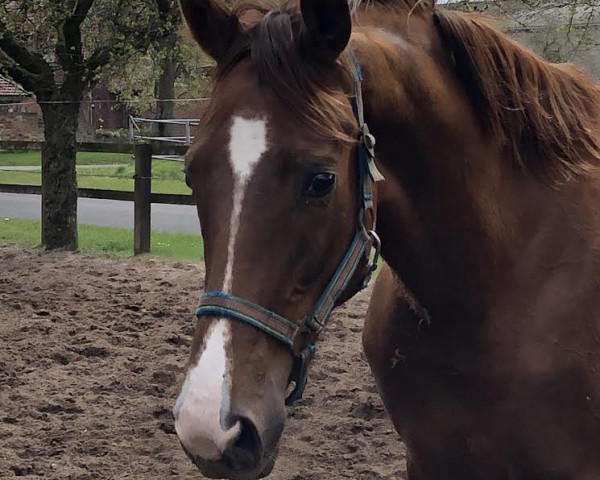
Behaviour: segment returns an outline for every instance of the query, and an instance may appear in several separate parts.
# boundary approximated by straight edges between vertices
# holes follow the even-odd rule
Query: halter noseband
[[[295,359],[291,379],[296,385],[286,399],[286,404],[290,405],[301,399],[306,385],[308,366],[316,350],[316,340],[325,327],[336,302],[348,285],[363,258],[369,259],[371,246],[375,251],[372,261],[368,265],[362,288],[367,286],[377,266],[380,249],[380,241],[375,231],[375,216],[372,184],[385,179],[376,167],[374,150],[375,139],[370,133],[364,118],[362,95],[362,86],[363,77],[360,65],[354,54],[349,54],[354,68],[354,93],[352,107],[360,128],[360,141],[357,154],[359,169],[359,203],[360,207],[357,231],[346,253],[329,283],[318,300],[315,307],[302,324],[298,324],[287,319],[248,300],[223,292],[208,292],[200,297],[200,304],[196,313],[197,317],[208,315],[224,316],[241,321],[258,329],[285,345],[293,352]],[[366,213],[372,214],[373,228],[368,230],[364,222]]]

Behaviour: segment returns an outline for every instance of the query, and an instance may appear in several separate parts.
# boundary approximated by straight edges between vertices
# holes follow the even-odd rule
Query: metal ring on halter
[[[375,231],[376,230],[369,230],[369,235],[373,241],[373,246],[372,246],[375,250],[371,264],[369,267],[374,272],[377,268],[377,264],[381,255],[381,240]]]
[[[372,242],[371,248],[371,252],[367,254],[367,262],[368,262],[365,275],[361,289],[365,289],[371,281],[373,273],[377,270],[379,260],[380,256],[381,246],[381,241],[377,233],[373,230],[369,230],[367,233],[370,238]]]
[[[307,383],[308,375],[308,367],[310,362],[316,351],[316,346],[313,344],[307,344],[294,359],[294,364],[291,376],[292,380],[295,384],[291,392],[286,396],[285,403],[287,406],[292,405],[301,399],[302,395]]]
[[[373,242],[372,248],[375,250],[371,263],[368,267],[368,270],[370,270],[370,274],[376,270],[379,261],[381,250],[381,242],[380,238],[377,233],[373,230],[369,230],[368,233],[371,238]]]

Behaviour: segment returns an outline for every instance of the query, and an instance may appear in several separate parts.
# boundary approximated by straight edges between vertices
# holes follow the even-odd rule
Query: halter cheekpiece
[[[285,345],[293,352],[295,360],[290,380],[296,385],[286,399],[286,404],[290,405],[301,399],[307,382],[308,366],[316,350],[316,340],[325,327],[337,300],[344,291],[357,269],[361,260],[365,258],[369,261],[362,288],[367,286],[377,266],[380,249],[380,241],[375,231],[375,214],[373,202],[373,183],[384,179],[375,164],[375,138],[371,135],[365,122],[362,95],[362,85],[363,77],[361,68],[356,55],[349,53],[350,61],[353,67],[354,85],[354,95],[352,101],[352,107],[360,129],[360,134],[357,155],[359,170],[359,200],[358,225],[356,233],[349,247],[329,283],[318,300],[315,307],[302,324],[298,324],[252,302],[224,292],[208,292],[201,296],[197,316],[223,316],[241,321],[258,329]],[[367,229],[364,222],[367,212],[371,215],[373,222],[372,229]],[[375,250],[371,260],[371,250]]]

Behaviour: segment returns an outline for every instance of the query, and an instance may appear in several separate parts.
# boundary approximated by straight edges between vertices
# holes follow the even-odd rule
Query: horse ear
[[[302,36],[303,46],[308,54],[323,62],[330,63],[334,62],[346,47],[349,41],[352,29],[351,15],[348,0],[301,0],[300,6],[305,29]]]
[[[238,18],[218,0],[180,0],[181,8],[186,21],[194,38],[205,52],[218,62],[225,56],[240,33],[241,30]]]

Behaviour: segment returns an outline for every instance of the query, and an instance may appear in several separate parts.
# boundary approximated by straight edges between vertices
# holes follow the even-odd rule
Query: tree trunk
[[[55,249],[76,250],[78,246],[77,223],[77,188],[76,165],[76,137],[78,125],[78,118],[79,102],[62,104],[41,104],[44,122],[44,144],[42,150],[42,242],[46,249],[51,250]]]
[[[171,35],[163,41],[163,47],[161,65],[161,74],[158,79],[156,87],[156,91],[158,100],[157,113],[157,119],[170,119],[174,118],[174,102],[171,100],[175,98],[175,84],[177,69],[177,65],[175,57],[176,53],[175,51],[177,36]],[[157,128],[159,136],[174,136],[174,132],[173,125],[159,123]]]

